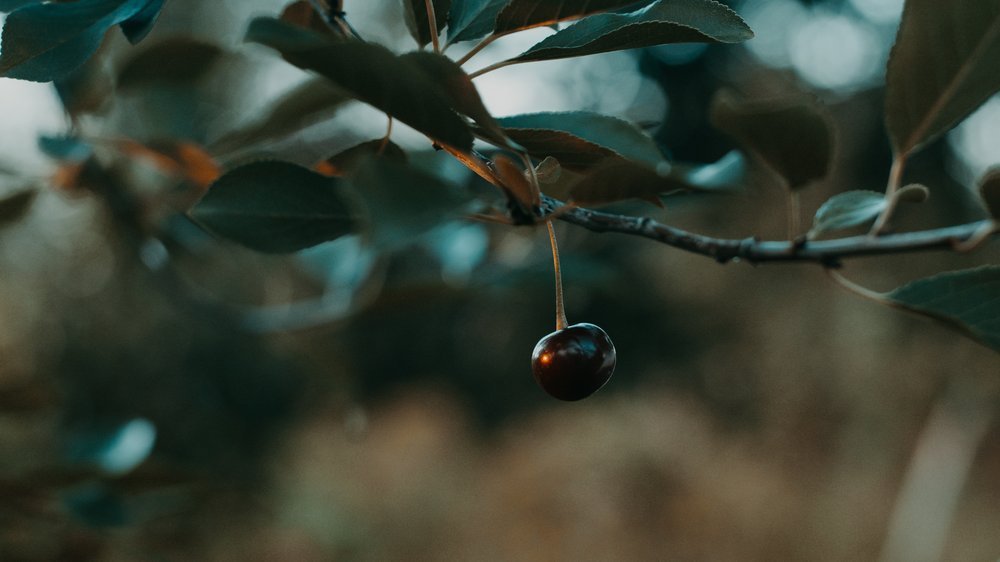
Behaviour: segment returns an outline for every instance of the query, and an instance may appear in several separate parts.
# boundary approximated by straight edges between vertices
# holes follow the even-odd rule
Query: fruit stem
[[[551,221],[547,221],[546,224],[548,231],[553,258],[555,278],[556,300],[556,330],[564,330],[568,325],[568,321],[565,312],[561,271],[561,267],[557,242],[553,225]]]

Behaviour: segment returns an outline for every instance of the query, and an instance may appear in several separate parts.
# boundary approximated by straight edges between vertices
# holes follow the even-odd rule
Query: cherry
[[[616,350],[608,335],[598,326],[587,323],[580,323],[556,331],[545,336],[536,344],[532,356],[532,369],[535,380],[547,393],[558,399],[566,401],[577,401],[589,396],[601,388],[612,376],[616,363]]]

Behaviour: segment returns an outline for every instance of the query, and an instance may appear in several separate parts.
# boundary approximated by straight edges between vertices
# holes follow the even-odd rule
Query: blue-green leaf
[[[811,237],[827,232],[846,229],[864,224],[874,220],[885,208],[887,204],[884,194],[872,191],[862,190],[856,190],[837,194],[826,201],[815,213],[813,226],[809,233]]]
[[[735,43],[753,38],[753,32],[737,14],[725,6],[713,0],[660,0],[631,14],[600,14],[588,17],[538,43],[514,59],[520,61],[535,61],[565,58],[672,43],[702,42],[717,43]]]
[[[140,11],[133,16],[119,24],[122,31],[130,43],[136,44],[146,37],[152,29],[166,0],[148,0],[146,6]]]
[[[449,16],[448,31],[449,42],[466,41],[479,39],[493,32],[497,15],[509,0],[453,0]]]
[[[227,172],[212,185],[206,195],[191,211],[192,217],[209,230],[222,237],[259,251],[273,253],[291,252],[332,240],[355,231],[357,220],[344,195],[342,181],[337,178],[330,178],[294,164],[276,161],[264,161],[246,165]]]
[[[561,21],[580,17],[599,12],[623,7],[636,4],[638,0],[576,0],[572,1],[560,0],[511,0],[506,6],[501,9],[496,18],[495,30],[497,34],[505,34],[524,29],[549,25]]]
[[[110,27],[130,19],[144,10],[149,0],[79,0],[71,3],[52,3],[28,5],[12,12],[5,21],[0,49],[0,76],[42,82],[50,81],[67,75],[85,62],[98,47],[105,33]]]
[[[42,0],[0,0],[0,12],[11,12],[21,7],[31,4],[37,4],[42,2]]]
[[[403,4],[405,22],[411,34],[421,47],[425,46],[432,41],[429,24],[429,18],[427,12],[425,0],[401,0]],[[434,8],[436,27],[439,35],[446,23],[450,7],[450,0],[433,0],[432,4]]]
[[[1000,266],[992,265],[973,269],[950,272],[919,280],[896,289],[885,296],[892,304],[945,322],[996,351],[1000,351]]]

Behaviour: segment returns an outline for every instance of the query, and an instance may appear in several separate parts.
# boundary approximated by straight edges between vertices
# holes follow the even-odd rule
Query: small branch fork
[[[744,239],[720,239],[694,233],[660,223],[647,217],[635,217],[613,214],[581,208],[561,209],[566,205],[559,200],[543,195],[542,210],[545,215],[561,210],[559,219],[595,232],[613,232],[647,238],[679,249],[713,258],[722,263],[738,260],[745,260],[751,263],[778,262],[809,262],[831,267],[839,266],[841,259],[866,256],[883,255],[932,250],[971,251],[970,241],[984,242],[1000,231],[1000,224],[987,220],[943,228],[896,234],[889,234],[877,237],[866,235],[819,241],[794,240],[790,241],[762,241],[752,237]]]

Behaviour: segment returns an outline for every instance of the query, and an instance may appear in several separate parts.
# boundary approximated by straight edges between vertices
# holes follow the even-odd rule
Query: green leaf
[[[884,194],[872,191],[857,190],[837,194],[826,201],[817,211],[814,217],[813,226],[807,236],[811,238],[823,233],[851,228],[873,221],[887,206]]]
[[[33,81],[45,82],[65,76],[80,66],[95,52],[107,30],[111,27],[137,15],[146,7],[147,0],[78,0],[71,3],[52,3],[28,5],[14,11],[6,19],[0,44],[0,76]]]
[[[411,34],[418,44],[423,47],[432,41],[426,4],[426,0],[401,0],[404,10],[404,20]],[[451,0],[433,0],[436,27],[439,34],[447,23]]]
[[[548,112],[516,115],[497,119],[500,125],[511,139],[525,148],[531,155],[541,159],[550,156],[558,160],[563,167],[572,170],[586,169],[610,157],[628,159],[654,168],[664,163],[665,159],[651,137],[629,122],[613,117],[585,111],[569,112]]]
[[[386,250],[410,244],[418,236],[453,218],[461,217],[472,199],[471,195],[429,173],[410,165],[384,158],[378,158],[362,163],[352,176],[351,181],[366,204],[371,229],[370,240],[375,247]]]
[[[692,185],[669,173],[669,167],[665,166],[656,171],[645,166],[622,160],[608,160],[588,171],[586,175],[571,185],[568,199],[581,205],[597,205],[632,199],[639,199],[661,206],[660,195],[668,193],[692,189]]]
[[[629,14],[601,14],[588,17],[561,31],[548,37],[513,59],[519,61],[536,61],[566,58],[627,49],[674,43],[702,42],[715,43],[735,43],[753,38],[753,33],[743,20],[729,8],[712,0],[660,0],[651,5]]]
[[[448,24],[448,35],[450,43],[480,39],[493,32],[497,15],[509,0],[452,0]]]
[[[697,165],[673,164],[671,170],[671,175],[677,177],[697,190],[706,191],[733,191],[739,188],[745,174],[746,164],[744,157],[740,152],[735,150],[729,152],[715,162]]]
[[[994,168],[986,173],[980,181],[979,186],[979,193],[986,208],[994,219],[1000,220],[1000,168]]]
[[[138,43],[147,36],[152,29],[165,1],[166,0],[148,0],[144,8],[133,16],[120,23],[119,26],[129,42],[134,45]]]
[[[328,81],[322,78],[310,78],[292,89],[277,100],[260,118],[237,130],[227,134],[213,144],[213,151],[222,152],[254,145],[273,140],[280,139],[333,116],[342,105],[351,99]]]
[[[429,52],[413,52],[400,56],[402,60],[421,70],[439,86],[441,93],[449,102],[452,108],[460,113],[469,117],[485,131],[491,139],[501,145],[507,144],[506,135],[486,108],[473,82],[461,67],[447,57]]]
[[[731,92],[723,90],[716,95],[711,105],[711,121],[714,126],[732,137],[745,149],[753,154],[786,181],[790,189],[797,190],[826,176],[831,165],[834,142],[833,122],[827,111],[813,99],[804,97],[748,102],[738,100]]]
[[[252,22],[247,34],[247,40],[264,44],[279,51],[291,64],[319,73],[350,95],[383,111],[439,142],[464,151],[471,150],[473,138],[469,126],[453,110],[449,99],[443,95],[439,86],[417,66],[397,56],[383,46],[355,41],[337,42],[308,31],[271,18],[258,18]]]
[[[561,21],[580,17],[599,12],[636,4],[637,0],[577,0],[573,1],[559,0],[512,0],[498,13],[495,24],[495,32],[500,35],[524,29],[549,25]]]
[[[27,212],[37,196],[37,191],[33,189],[25,189],[0,198],[0,227],[7,225],[16,221],[23,217]]]
[[[888,300],[893,304],[914,312],[943,321],[995,350],[1000,352],[1000,266],[991,265],[972,269],[945,273],[910,283],[887,294]]]
[[[32,4],[38,4],[42,2],[42,0],[0,0],[0,12],[11,12],[21,7]]]
[[[276,161],[265,161],[253,163],[231,170],[215,182],[204,197],[191,211],[191,216],[209,230],[222,237],[259,251],[273,253],[291,252],[332,240],[355,231],[357,224],[356,216],[345,199],[341,182],[336,178],[329,178],[294,164]]]
[[[886,93],[886,121],[896,155],[904,155],[917,150],[954,126],[1000,89],[1000,74],[997,70],[997,62],[1000,58],[1000,0],[907,0],[898,34],[888,63]]]
[[[338,153],[326,160],[336,173],[342,174],[354,171],[362,164],[371,158],[379,157],[389,160],[405,163],[407,159],[406,153],[395,143],[381,138],[361,143]]]
[[[192,83],[206,75],[223,56],[225,52],[216,45],[186,38],[172,38],[153,45],[127,61],[120,72],[117,81],[119,89],[125,91],[145,86],[154,86],[169,83]]]

